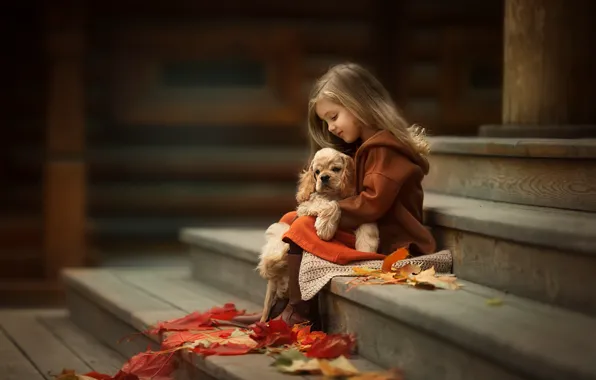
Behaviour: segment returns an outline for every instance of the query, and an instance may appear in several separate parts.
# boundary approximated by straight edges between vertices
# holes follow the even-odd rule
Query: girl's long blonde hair
[[[363,124],[369,126],[390,131],[397,139],[408,146],[416,153],[424,157],[429,154],[430,148],[425,136],[425,130],[417,125],[410,126],[399,111],[385,87],[367,70],[361,66],[353,63],[345,63],[334,66],[316,82],[311,91],[308,108],[308,129],[311,142],[311,156],[317,150],[324,147],[331,147],[351,155],[356,148],[355,144],[347,144],[330,132],[325,122],[318,117],[315,110],[316,102],[322,98],[326,98],[348,109]]]

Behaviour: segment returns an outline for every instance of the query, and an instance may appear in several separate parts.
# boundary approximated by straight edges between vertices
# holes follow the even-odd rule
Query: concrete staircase
[[[596,219],[590,204],[594,198],[595,141],[584,140],[562,143],[525,141],[448,138],[434,138],[433,170],[424,184],[428,192],[425,199],[426,221],[442,246],[450,248],[454,256],[453,270],[465,286],[459,291],[426,291],[400,286],[365,286],[347,290],[347,278],[335,278],[322,292],[321,303],[325,328],[332,332],[354,332],[358,337],[360,366],[403,367],[407,379],[542,379],[596,379],[596,298],[589,281],[596,272]],[[71,318],[81,327],[126,355],[133,353],[135,347],[115,344],[116,340],[149,324],[226,302],[234,302],[251,310],[258,310],[263,299],[265,283],[254,270],[263,240],[263,229],[188,228],[181,231],[179,238],[190,247],[191,269],[70,270],[65,272]],[[204,375],[220,379],[243,379],[284,377],[269,368],[265,357],[245,357],[194,359],[189,377]],[[155,338],[149,337],[135,349],[144,349]]]

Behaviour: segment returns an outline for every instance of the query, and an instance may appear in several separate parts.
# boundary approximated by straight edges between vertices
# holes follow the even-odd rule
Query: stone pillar
[[[530,137],[575,138],[596,136],[596,51],[593,47],[596,28],[596,3],[592,0],[505,0],[504,41],[504,67],[502,125],[485,125],[480,128],[480,135],[498,137]]]
[[[47,37],[46,44],[49,58],[47,107],[46,118],[46,138],[44,170],[44,233],[45,273],[47,278],[53,280],[58,278],[61,268],[84,265],[86,254],[86,166],[84,158],[85,148],[85,87],[84,60],[85,42],[83,1],[52,1],[47,7]]]

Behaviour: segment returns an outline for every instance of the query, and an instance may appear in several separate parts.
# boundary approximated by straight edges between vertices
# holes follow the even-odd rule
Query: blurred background
[[[212,1],[180,0],[158,1],[26,1],[3,4],[3,105],[5,109],[0,152],[0,296],[2,303],[50,303],[60,298],[59,271],[64,266],[170,265],[183,257],[186,248],[178,241],[179,228],[193,226],[265,226],[295,207],[294,192],[297,174],[306,159],[305,117],[308,92],[313,81],[333,64],[351,60],[366,65],[383,81],[411,121],[424,125],[432,135],[475,135],[480,124],[500,123],[501,103],[503,2],[498,0],[394,0]]]

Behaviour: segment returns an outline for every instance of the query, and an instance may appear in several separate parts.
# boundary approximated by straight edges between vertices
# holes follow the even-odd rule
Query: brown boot
[[[288,299],[279,299],[278,297],[275,301],[270,310],[269,315],[267,319],[268,320],[275,318],[280,315],[287,305],[288,303]],[[262,312],[253,314],[237,316],[232,319],[233,322],[240,323],[248,326],[261,320]]]
[[[283,320],[291,327],[296,324],[311,323],[316,319],[317,313],[316,307],[318,303],[316,298],[303,302],[299,285],[299,274],[302,258],[302,254],[288,254],[288,269],[289,281],[288,285],[289,297],[289,302],[288,304],[281,314],[279,318]]]

